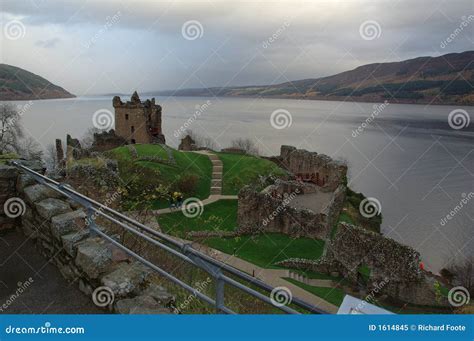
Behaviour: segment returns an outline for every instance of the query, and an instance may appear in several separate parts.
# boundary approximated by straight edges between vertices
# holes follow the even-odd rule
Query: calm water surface
[[[176,98],[156,98],[163,107],[163,129],[169,145],[177,146],[179,142],[173,135],[196,111],[196,107],[208,103],[207,107],[190,126],[194,132],[213,138],[218,148],[228,146],[234,138],[245,137],[254,139],[263,155],[277,155],[281,144],[288,144],[348,161],[350,186],[354,189],[379,200],[382,205],[384,234],[415,248],[421,253],[426,266],[437,271],[453,257],[461,258],[474,254],[474,199],[444,225],[440,220],[456,207],[465,194],[474,192],[474,122],[467,129],[452,130],[447,123],[448,114],[455,109],[461,108],[467,111],[474,121],[474,110],[470,107],[462,107],[389,104],[358,136],[352,132],[365,121],[374,110],[374,104],[318,101],[267,99],[174,97]],[[55,138],[64,138],[67,132],[78,138],[91,126],[93,113],[100,109],[113,110],[111,97],[92,97],[72,99],[35,101],[23,115],[23,125],[44,146],[54,143]],[[276,130],[270,123],[270,114],[277,109],[284,109],[291,113],[292,123],[287,129]]]

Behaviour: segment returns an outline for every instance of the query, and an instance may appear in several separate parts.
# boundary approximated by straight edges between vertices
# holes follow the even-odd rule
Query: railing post
[[[225,305],[224,296],[225,296],[224,289],[225,283],[223,279],[221,277],[222,273],[219,269],[215,277],[216,281],[216,300],[215,298],[216,304],[216,313],[223,313],[222,309]]]
[[[94,230],[96,227],[94,213],[95,213],[92,207],[90,206],[89,205],[86,209],[86,215],[87,224],[89,231],[89,235],[92,237],[96,236],[97,234],[95,230]]]

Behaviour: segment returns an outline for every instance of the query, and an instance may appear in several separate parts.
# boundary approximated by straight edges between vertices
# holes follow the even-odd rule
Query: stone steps
[[[205,154],[208,156],[211,161],[220,161],[219,157],[217,155],[209,153]]]
[[[214,187],[222,187],[222,179],[212,179],[211,182],[211,186]]]
[[[212,166],[211,184],[210,193],[212,195],[221,195],[222,193],[222,186],[223,168],[223,164],[222,162],[217,155],[209,153],[205,153],[209,158],[211,160]]]
[[[210,194],[213,195],[217,194],[221,194],[222,188],[220,187],[211,187]]]

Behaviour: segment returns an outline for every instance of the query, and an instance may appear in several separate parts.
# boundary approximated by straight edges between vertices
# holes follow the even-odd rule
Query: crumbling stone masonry
[[[80,290],[94,299],[94,291],[100,287],[106,287],[114,293],[114,301],[107,307],[115,313],[132,314],[148,314],[171,313],[175,298],[163,288],[150,282],[150,270],[138,262],[129,258],[120,249],[98,237],[91,236],[86,226],[85,213],[79,206],[66,197],[42,184],[38,184],[32,177],[19,171],[14,167],[0,166],[0,187],[8,189],[1,197],[1,207],[8,196],[19,197],[24,201],[24,209],[17,226],[26,236],[34,240],[39,251],[44,257],[57,266],[63,276],[69,281],[78,283]],[[95,296],[97,301],[101,303],[99,296]],[[45,171],[37,167],[36,171]]]
[[[145,144],[156,143],[165,144],[165,138],[162,132],[162,106],[155,104],[155,98],[142,102],[136,92],[134,92],[130,101],[123,103],[118,95],[113,98],[113,106],[115,110],[115,134],[132,144],[137,143],[141,143]]]
[[[91,149],[93,151],[98,152],[102,152],[110,150],[127,144],[127,140],[115,134],[115,130],[111,129],[111,130],[98,133],[94,133],[93,139],[93,143]]]
[[[330,242],[326,256],[319,260],[315,261],[300,259],[290,259],[283,261],[279,265],[300,269],[326,273],[337,272],[355,284],[360,280],[359,270],[363,265],[371,271],[367,284],[367,292],[379,285],[378,291],[394,299],[420,305],[447,305],[446,299],[437,300],[434,285],[434,279],[427,276],[420,268],[420,254],[412,248],[380,234],[350,224],[340,223],[337,232]]]
[[[282,144],[279,156],[268,158],[275,162],[283,168],[292,173],[298,178],[304,181],[315,183],[324,190],[329,191],[334,191],[340,184],[345,183],[347,172],[347,165],[340,161],[336,161],[326,155],[295,148],[296,147],[283,145]]]
[[[249,186],[245,187],[239,192],[238,207],[238,233],[242,233],[274,232],[283,233],[295,237],[312,237],[322,239],[326,239],[338,218],[345,199],[346,188],[342,185],[333,192],[325,196],[327,201],[315,209],[295,205],[294,202],[312,194],[317,196],[320,187],[312,184],[295,181],[278,181],[276,185],[271,185],[261,192],[257,191]],[[317,200],[313,195],[309,200]]]
[[[195,141],[194,141],[190,135],[186,135],[182,140],[181,138],[180,146],[179,144],[178,150],[187,151],[191,151],[198,150],[198,148]]]

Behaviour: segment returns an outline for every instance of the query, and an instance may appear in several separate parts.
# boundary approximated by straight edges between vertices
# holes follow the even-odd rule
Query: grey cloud
[[[57,46],[57,44],[62,40],[58,38],[51,38],[53,39],[41,40],[36,41],[35,45],[40,47],[47,48],[53,48]]]
[[[97,65],[110,65],[111,51],[122,51],[124,46],[139,42],[130,54],[130,60],[113,59],[112,64],[117,67],[110,73],[120,71],[121,76],[116,85],[127,87],[135,76],[131,63],[152,70],[141,86],[147,90],[178,87],[199,67],[199,71],[184,84],[189,87],[231,85],[262,84],[304,78],[326,76],[368,63],[406,59],[418,56],[472,50],[474,23],[444,50],[439,49],[439,45],[459,24],[463,15],[474,14],[473,2],[469,0],[450,1],[436,0],[415,0],[305,1],[270,1],[248,2],[222,1],[178,1],[174,2],[154,1],[19,0],[3,0],[2,11],[20,18],[32,33],[36,27],[51,25],[58,28],[63,46],[69,41],[88,41],[89,37],[79,36],[86,30],[93,36],[107,20],[117,12],[121,13],[120,19],[108,33],[101,36],[85,54],[93,58]],[[181,27],[184,22],[192,19],[200,21],[204,29],[203,37],[195,41],[185,41],[181,35]],[[379,39],[368,41],[361,39],[358,28],[366,19],[379,22],[382,31]],[[271,45],[264,49],[261,44],[281,28],[286,19],[289,24]],[[146,55],[165,55],[169,51],[173,52],[168,59],[150,65]],[[89,64],[77,60],[75,72],[85,74],[91,72]],[[47,43],[47,39],[36,39],[36,46],[55,46],[58,42]],[[109,91],[108,84],[103,83],[104,92]],[[88,84],[76,84],[81,88],[87,88]],[[217,49],[218,55],[210,56]]]

